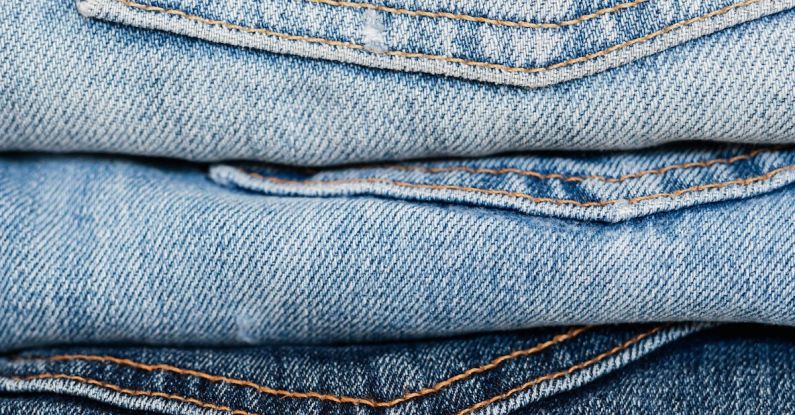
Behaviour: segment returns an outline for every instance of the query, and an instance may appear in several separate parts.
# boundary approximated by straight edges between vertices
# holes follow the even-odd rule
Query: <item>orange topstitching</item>
[[[760,154],[779,150],[779,147],[757,149],[748,153],[726,158],[718,158],[709,160],[676,164],[654,169],[639,171],[616,177],[609,177],[600,175],[570,176],[559,173],[543,173],[511,167],[498,169],[484,168],[476,168],[464,166],[440,167],[432,167],[401,165],[387,165],[382,167],[404,171],[416,171],[427,173],[463,172],[475,174],[492,175],[517,174],[544,180],[556,179],[566,182],[579,182],[589,180],[594,180],[609,183],[617,183],[649,175],[660,175],[670,171],[709,167],[722,164],[730,165],[737,162],[751,159]]]
[[[578,57],[569,59],[544,67],[516,67],[505,65],[448,56],[391,50],[379,53],[383,55],[439,61],[492,69],[513,73],[538,73],[556,69],[598,58],[628,47],[651,40],[677,29],[728,13],[735,9],[752,5],[763,0],[744,0],[707,13],[703,15],[678,22],[643,36],[591,53]],[[172,15],[206,25],[223,27],[227,29],[248,33],[257,34],[293,41],[322,44],[351,49],[364,50],[364,45],[351,42],[331,40],[324,38],[308,36],[292,35],[262,28],[248,27],[216,19],[210,19],[175,9],[170,9],[138,3],[131,0],[115,0],[131,8],[157,13]]]
[[[564,370],[540,376],[525,383],[493,397],[477,403],[461,411],[456,415],[466,415],[484,407],[507,398],[517,393],[543,382],[567,376],[577,371],[593,365],[609,357],[626,349],[639,342],[645,338],[656,333],[666,326],[662,325],[640,334],[613,348],[585,361],[576,364]]]
[[[413,16],[437,18],[443,18],[489,24],[493,25],[511,27],[538,29],[553,29],[576,25],[603,15],[634,7],[649,0],[635,0],[619,4],[615,6],[603,8],[591,13],[580,16],[576,18],[555,23],[538,23],[523,21],[514,21],[498,19],[447,12],[441,12],[422,10],[415,10],[378,5],[370,3],[346,1],[328,0],[307,0],[307,1],[331,6],[353,8],[369,9],[394,14]]]
[[[663,329],[666,325],[662,325],[640,334],[620,344],[585,361],[580,362],[560,371],[546,374],[533,379],[505,392],[474,404],[460,411],[457,415],[466,415],[494,403],[508,398],[513,395],[543,382],[564,377],[593,365],[632,346]],[[233,409],[227,406],[218,405],[179,395],[151,391],[133,390],[86,377],[56,373],[45,373],[41,374],[12,378],[19,381],[28,381],[40,379],[57,379],[70,380],[106,388],[121,393],[134,396],[146,396],[167,399],[196,405],[200,407],[231,413],[233,415],[257,415],[250,412]],[[192,371],[175,368],[167,365],[146,365],[124,359],[113,358],[109,360],[102,356],[87,356],[98,358],[91,360],[107,361],[113,363],[123,364],[149,371],[157,369],[171,371],[178,369],[177,373],[195,376],[210,380],[226,382],[240,385],[240,382],[229,382],[229,378],[219,377]],[[83,359],[80,354],[70,357],[65,354],[61,360],[76,359]],[[279,396],[304,398],[318,396],[307,396],[303,394],[296,396],[284,394]],[[577,330],[583,331],[587,329],[583,327],[571,331],[558,337],[572,334]],[[361,402],[345,402],[349,403],[359,403],[375,407],[383,407],[392,405],[371,405]],[[325,399],[340,403],[344,401],[335,399]],[[515,352],[500,358],[508,359]],[[243,386],[251,386],[245,382]],[[495,363],[499,358],[489,364]]]
[[[195,377],[210,381],[248,387],[264,394],[281,397],[308,399],[312,399],[380,408],[390,407],[420,397],[436,393],[453,384],[476,374],[482,373],[493,369],[505,361],[534,354],[554,345],[571,339],[588,330],[589,326],[575,328],[529,348],[516,351],[496,358],[481,366],[470,369],[421,390],[407,393],[397,398],[387,401],[380,401],[364,398],[335,395],[316,392],[298,392],[273,388],[257,384],[253,382],[230,377],[214,375],[199,371],[180,368],[165,364],[147,364],[116,357],[79,354],[53,356],[45,359],[53,361],[83,360],[118,364],[142,370],[149,371],[159,370],[176,374]]]
[[[795,170],[795,164],[772,170],[762,175],[749,178],[744,178],[723,182],[695,186],[664,193],[659,193],[626,199],[619,199],[583,202],[569,199],[558,199],[533,196],[525,193],[494,189],[488,189],[464,186],[441,184],[427,184],[413,183],[382,178],[343,179],[335,180],[294,180],[262,175],[254,172],[245,172],[250,176],[277,184],[298,185],[331,185],[365,183],[376,183],[408,188],[432,190],[449,190],[518,198],[531,201],[533,203],[549,203],[557,205],[569,205],[588,208],[595,207],[601,207],[623,203],[633,204],[645,201],[661,198],[674,198],[690,193],[723,188],[730,186],[747,186],[757,182],[768,180],[783,172]]]

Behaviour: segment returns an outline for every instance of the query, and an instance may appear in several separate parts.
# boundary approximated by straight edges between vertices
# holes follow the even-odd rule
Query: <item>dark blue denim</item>
[[[795,328],[734,325],[714,327],[685,324],[662,326],[644,325],[534,329],[529,331],[414,342],[327,346],[262,346],[242,348],[173,348],[126,346],[48,348],[21,352],[0,361],[2,376],[1,414],[62,413],[91,414],[107,413],[210,414],[260,415],[271,414],[501,414],[731,413],[778,414],[795,412],[792,397],[795,390]]]
[[[23,414],[28,415],[63,414],[96,415],[156,415],[157,412],[130,410],[84,398],[59,395],[29,394],[5,394],[0,399],[0,414]]]
[[[516,412],[517,415],[644,414],[795,414],[795,330],[789,327],[728,325],[703,332],[682,341],[675,343],[597,381],[575,390],[557,395]]]

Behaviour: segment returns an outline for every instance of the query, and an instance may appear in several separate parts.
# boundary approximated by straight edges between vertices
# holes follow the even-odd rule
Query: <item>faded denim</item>
[[[5,350],[58,343],[122,343],[230,345],[405,339],[553,325],[654,321],[733,321],[795,325],[795,173],[795,150],[688,146],[598,155],[546,154],[312,171],[244,164],[207,166],[118,158],[15,155],[0,162],[0,227],[7,232],[0,247],[0,348]]]
[[[795,49],[795,0],[763,0],[734,3],[730,0],[651,0],[591,18],[575,25],[556,28],[519,28],[457,19],[416,16],[300,0],[214,2],[210,1],[156,0],[142,9],[118,0],[92,0],[75,5],[71,0],[35,0],[0,4],[0,107],[0,150],[85,151],[165,156],[196,160],[246,159],[299,165],[321,165],[446,156],[468,156],[541,149],[613,149],[638,148],[671,141],[698,140],[767,143],[790,143],[795,132]],[[427,2],[391,1],[387,6],[531,22],[564,22],[624,4],[616,0],[559,1],[530,4],[507,1]],[[423,60],[249,33],[187,19],[183,13],[240,25],[270,29],[298,36],[325,37],[341,42],[380,42],[385,49],[449,55],[507,65],[544,66],[582,57],[673,27],[650,40],[549,72],[499,75],[504,71],[449,62]]]
[[[0,414],[114,414],[269,415],[282,414],[397,415],[689,413],[795,414],[795,116],[795,0],[557,0],[536,2],[453,0],[32,0],[0,3],[0,267]]]

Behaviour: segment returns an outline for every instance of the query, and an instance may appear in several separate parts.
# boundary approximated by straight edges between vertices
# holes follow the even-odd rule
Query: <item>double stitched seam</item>
[[[631,198],[584,202],[568,199],[558,199],[543,197],[539,197],[524,193],[497,189],[491,189],[454,185],[413,183],[382,178],[345,179],[335,180],[292,180],[269,176],[264,176],[255,172],[242,171],[250,176],[260,180],[264,180],[275,184],[286,185],[337,185],[371,183],[407,188],[437,191],[458,191],[496,196],[505,196],[527,200],[533,203],[548,203],[558,205],[568,205],[587,208],[596,207],[603,207],[622,203],[635,204],[641,202],[662,198],[677,198],[686,194],[700,192],[734,186],[746,186],[771,179],[780,173],[795,170],[795,165],[789,165],[771,171],[760,176],[737,179],[725,182],[705,184],[669,192]]]
[[[523,21],[514,21],[490,18],[456,13],[406,9],[360,2],[329,0],[306,0],[310,2],[338,7],[368,9],[394,14],[405,15],[417,17],[442,18],[517,28],[540,29],[553,29],[573,26],[606,14],[614,13],[622,10],[634,7],[649,0],[636,0],[619,4],[615,6],[603,8],[591,13],[580,16],[576,18],[555,23],[538,23]]]
[[[642,333],[611,349],[582,362],[575,364],[564,370],[543,375],[533,379],[521,385],[507,391],[503,393],[477,403],[462,410],[456,415],[466,415],[497,402],[508,398],[517,393],[521,392],[544,382],[568,376],[573,373],[593,365],[634,345],[657,332],[667,326],[663,325],[654,328],[646,332]]]
[[[506,361],[535,354],[555,345],[573,339],[591,328],[587,326],[572,329],[527,349],[518,350],[496,358],[481,366],[473,368],[439,382],[432,386],[415,392],[410,392],[389,401],[379,401],[363,398],[327,394],[316,392],[298,392],[267,387],[245,380],[209,374],[201,371],[180,368],[165,364],[147,364],[126,359],[108,356],[86,355],[61,355],[45,358],[50,361],[61,361],[78,360],[111,363],[130,367],[146,371],[158,370],[181,375],[194,377],[210,381],[252,388],[260,393],[284,398],[315,399],[343,404],[363,405],[374,408],[385,408],[394,406],[413,399],[437,393],[455,383],[474,375],[490,371]]]
[[[735,9],[752,5],[763,0],[745,0],[702,15],[673,24],[651,33],[607,48],[602,50],[543,67],[519,67],[447,56],[392,50],[378,53],[382,55],[438,61],[491,69],[512,73],[535,73],[544,72],[595,59],[634,45],[646,42],[680,28],[710,19],[729,12]],[[139,3],[129,0],[115,0],[129,7],[149,12],[172,15],[202,24],[212,26],[217,26],[232,30],[254,34],[259,34],[286,40],[320,44],[351,49],[364,50],[364,45],[351,42],[333,40],[317,37],[291,35],[262,28],[247,27],[221,20],[212,19],[190,14],[184,11],[175,9],[168,9]]]
[[[166,393],[153,391],[128,389],[117,385],[86,377],[57,373],[44,373],[35,375],[20,377],[11,377],[14,381],[26,382],[40,380],[52,379],[73,381],[103,388],[122,394],[138,397],[145,397],[160,398],[194,405],[206,409],[210,409],[229,413],[233,415],[258,415],[247,411],[232,408],[223,405],[219,405],[180,395]]]
[[[497,175],[514,174],[531,177],[543,180],[560,180],[566,182],[580,182],[588,180],[593,180],[608,183],[620,183],[630,179],[640,178],[649,175],[661,175],[670,171],[712,167],[718,165],[730,165],[740,161],[749,160],[763,153],[776,151],[781,148],[761,148],[748,153],[727,158],[719,158],[696,162],[689,162],[630,173],[619,177],[610,177],[598,175],[570,176],[559,173],[543,173],[511,167],[498,169],[469,167],[465,166],[439,167],[432,167],[397,165],[387,165],[382,168],[404,171],[415,171],[423,173],[443,173],[460,172],[483,175]]]
[[[519,393],[544,382],[564,377],[598,363],[609,357],[627,349],[661,330],[667,326],[659,326],[640,334],[616,346],[589,359],[573,365],[566,369],[537,377],[505,392],[474,404],[460,411],[457,415],[466,415]],[[29,381],[45,379],[69,380],[105,388],[116,392],[133,396],[142,396],[166,399],[195,405],[204,408],[227,412],[233,415],[257,415],[250,412],[219,405],[180,395],[151,391],[127,389],[116,385],[85,377],[56,373],[45,373],[41,374],[11,378],[17,381]],[[134,362],[124,359],[110,358],[102,356],[74,355],[62,355],[59,360],[80,359],[78,360],[96,360],[126,365],[149,371],[156,369],[195,376],[210,380],[247,386],[258,387],[258,385],[243,381],[176,368],[166,365],[150,365]],[[300,392],[297,396],[285,394],[279,396],[306,398],[311,397],[341,403],[363,404],[374,407],[389,407],[413,397],[386,402],[378,402],[353,398],[356,402],[342,400],[343,397],[318,394],[314,397]],[[484,372],[491,365],[496,365],[505,360],[529,354],[528,352],[518,351],[496,359],[488,364],[480,367]],[[589,328],[583,327],[568,332],[528,350],[529,351],[568,336],[573,337]],[[458,377],[466,377],[467,373],[479,369],[475,368],[449,379],[449,381]],[[420,396],[422,391],[413,394]],[[52,360],[58,360],[57,356]]]

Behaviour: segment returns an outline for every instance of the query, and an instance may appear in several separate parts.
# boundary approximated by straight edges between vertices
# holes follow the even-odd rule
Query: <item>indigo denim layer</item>
[[[551,328],[432,341],[342,346],[269,346],[230,348],[89,347],[34,349],[0,361],[0,413],[6,415],[66,413],[84,415],[179,414],[311,414],[360,415],[555,414],[741,414],[776,415],[795,412],[791,397],[795,387],[795,330],[791,328],[730,325],[716,328],[685,324],[664,327],[644,326]]]
[[[549,397],[599,382],[601,377],[624,370],[648,355],[665,353],[666,346],[706,329],[703,325],[682,324],[667,326],[583,327],[539,329],[534,331],[420,342],[323,347],[283,346],[224,348],[82,347],[29,350],[10,359],[0,359],[0,396],[11,393],[68,396],[92,409],[92,401],[126,409],[172,414],[217,414],[249,415],[272,414],[437,414],[441,415],[506,414],[518,408],[531,408]],[[790,358],[777,366],[767,364],[771,379],[789,380],[772,369],[793,366]],[[664,354],[653,365],[665,364]],[[712,370],[729,371],[715,364]]]
[[[464,1],[460,2],[392,1],[385,3],[355,3],[320,0],[214,2],[171,0],[90,0],[76,5],[70,1],[35,0],[0,4],[0,150],[92,151],[167,156],[196,160],[243,159],[302,165],[322,165],[451,155],[468,156],[533,149],[602,149],[637,148],[670,141],[701,140],[764,143],[792,143],[795,132],[795,91],[793,87],[795,30],[794,0],[635,1],[601,0],[527,3]],[[392,54],[388,51],[450,57],[453,61]],[[538,72],[515,72],[493,65],[550,69]],[[333,43],[307,42],[308,37],[326,39]],[[262,30],[289,35],[272,36]]]
[[[545,155],[419,163],[394,166],[309,172],[244,165],[216,166],[209,172],[194,165],[92,157],[10,157],[0,162],[0,259],[0,350],[57,343],[258,344],[273,342],[321,342],[428,337],[546,325],[652,321],[748,321],[795,325],[795,200],[792,150],[685,146],[637,152],[593,156]],[[244,172],[253,171],[279,178],[278,184]],[[392,179],[425,187],[395,186],[382,178]],[[558,205],[552,200],[570,200],[580,205]],[[471,192],[474,188],[500,190],[496,193]],[[515,197],[519,192],[539,199]]]
[[[730,325],[716,330],[711,330],[690,337],[621,370],[617,370],[601,380],[541,402],[528,405],[512,415],[601,415],[624,414],[760,414],[767,415],[795,413],[795,403],[791,398],[795,390],[795,332],[792,328],[743,326]]]

